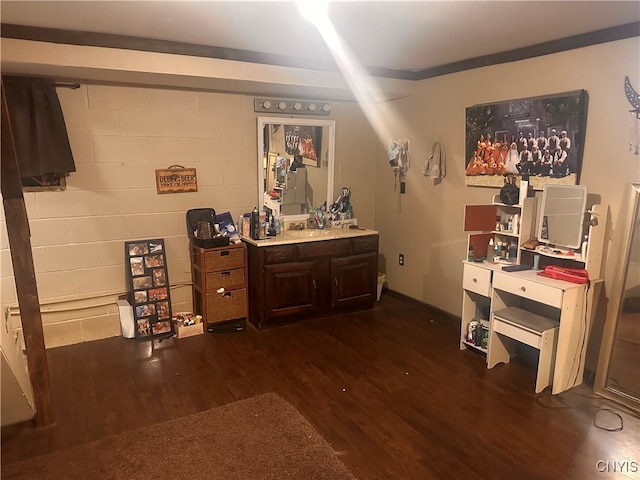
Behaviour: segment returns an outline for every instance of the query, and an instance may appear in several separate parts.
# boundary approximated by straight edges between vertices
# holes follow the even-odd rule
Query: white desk
[[[491,306],[491,313],[510,307],[517,307],[537,314],[559,323],[555,353],[555,362],[552,366],[552,393],[557,394],[582,383],[582,377],[589,326],[588,317],[586,313],[586,303],[587,285],[573,283],[541,276],[536,271],[506,272],[497,270],[493,272]],[[507,363],[511,357],[501,342],[493,341],[495,333],[491,331],[487,355],[487,365],[489,369],[502,362]],[[490,325],[490,331],[494,324],[493,320]]]

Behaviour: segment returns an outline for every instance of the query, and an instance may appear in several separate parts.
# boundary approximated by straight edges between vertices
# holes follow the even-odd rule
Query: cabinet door
[[[266,265],[264,271],[265,318],[286,316],[311,312],[315,309],[317,301],[317,261],[307,261],[305,262],[294,262],[282,264]]]
[[[377,276],[377,253],[366,254],[337,258],[331,260],[331,275],[332,287],[331,304],[332,308],[347,308],[366,305],[372,306],[376,298]]]

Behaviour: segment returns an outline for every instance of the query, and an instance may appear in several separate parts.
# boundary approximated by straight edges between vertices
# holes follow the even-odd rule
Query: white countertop
[[[282,231],[279,235],[258,240],[254,240],[248,237],[241,237],[243,241],[259,247],[268,246],[272,246],[301,243],[308,242],[330,240],[356,237],[379,234],[376,230],[361,228],[356,229],[346,228],[335,228],[331,229],[316,229],[288,230]]]

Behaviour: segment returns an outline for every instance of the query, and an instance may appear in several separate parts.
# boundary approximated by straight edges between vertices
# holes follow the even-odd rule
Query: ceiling
[[[511,50],[640,20],[640,2],[636,1],[404,1],[357,1],[329,2],[329,15],[344,42],[362,65],[415,71],[494,53]],[[26,1],[1,1],[0,17],[3,23],[132,36],[322,60],[331,60],[330,54],[320,35],[299,13],[295,2],[257,1]]]
[[[329,16],[346,50],[363,66],[390,70],[400,74],[423,71],[454,63],[518,49],[556,40],[640,21],[640,1],[455,1],[333,1],[329,3]],[[7,24],[119,35],[215,47],[248,53],[255,52],[286,58],[291,65],[312,63],[316,69],[335,70],[335,63],[319,32],[300,15],[295,2],[253,1],[3,1],[0,5],[0,18],[3,24]]]

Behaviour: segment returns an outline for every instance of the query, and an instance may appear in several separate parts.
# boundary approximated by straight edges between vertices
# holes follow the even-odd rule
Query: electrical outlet
[[[404,254],[399,254],[398,262],[400,266],[404,266]]]

